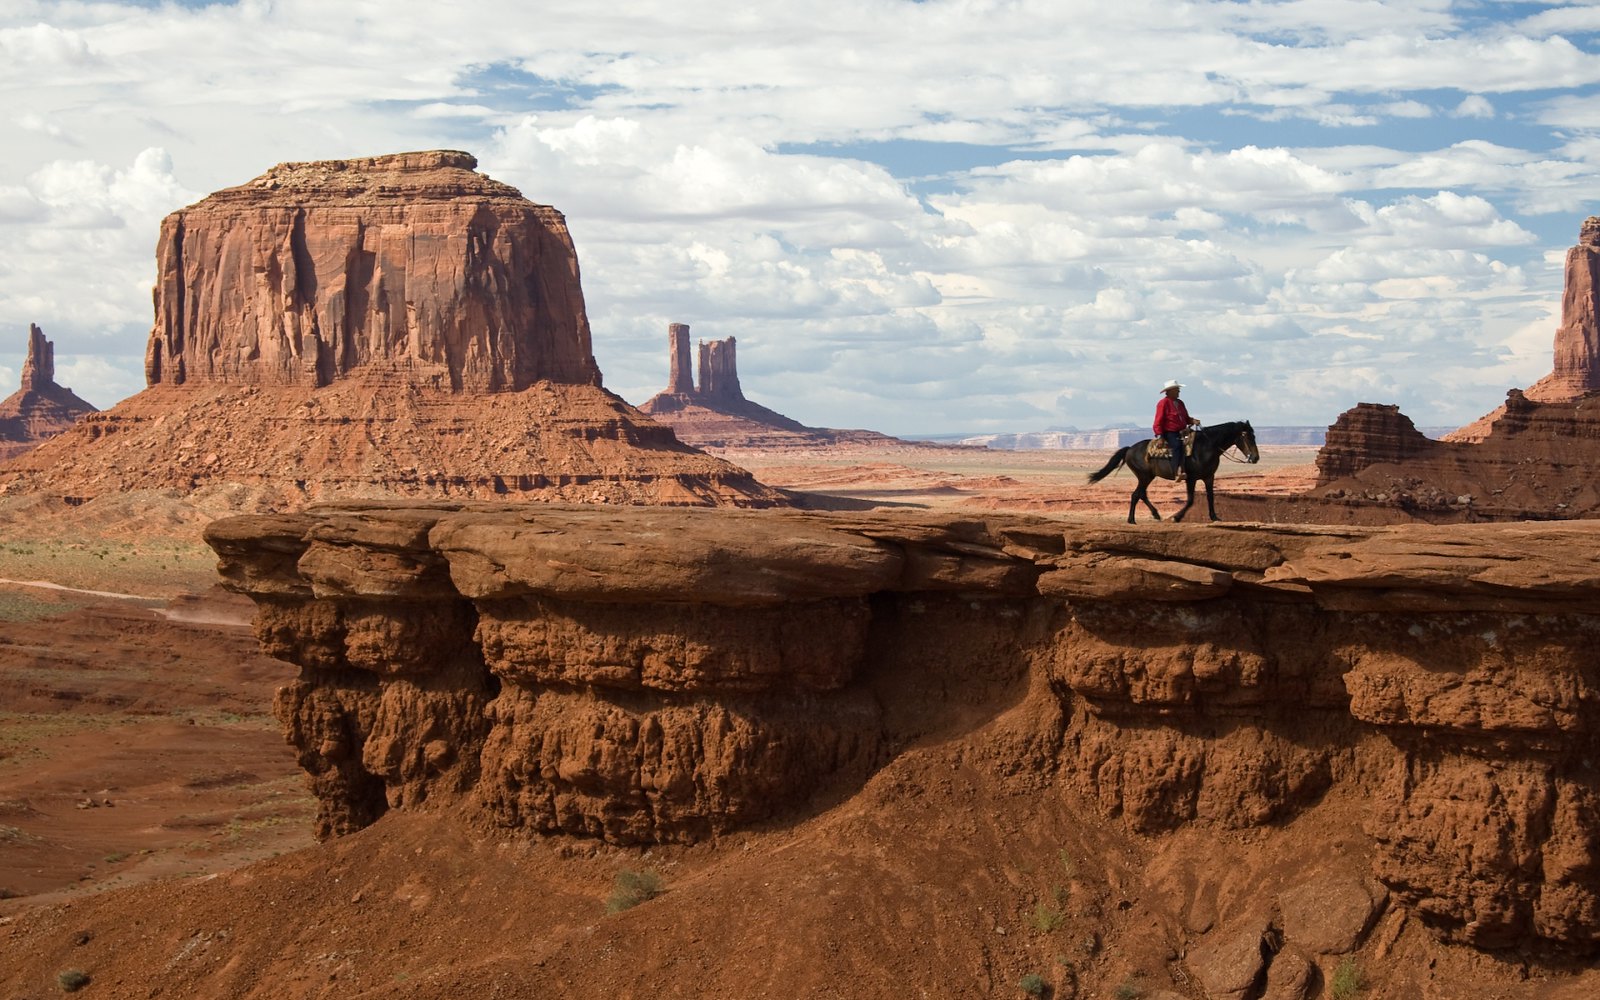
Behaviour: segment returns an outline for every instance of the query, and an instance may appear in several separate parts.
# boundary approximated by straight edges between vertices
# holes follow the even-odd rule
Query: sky
[[[595,354],[608,388],[639,404],[667,383],[667,324],[688,323],[696,340],[737,336],[741,382],[748,397],[808,424],[918,435],[1146,425],[1163,382],[1176,377],[1195,416],[1268,425],[1326,425],[1357,402],[1396,403],[1421,426],[1468,423],[1550,370],[1566,250],[1600,202],[1600,4],[1486,0],[1258,0],[1247,2],[1000,0],[814,0],[810,3],[467,0],[240,0],[234,3],[5,0],[0,26],[0,397],[15,388],[30,321],[56,343],[57,380],[103,408],[141,389],[160,218],[280,163],[447,147],[475,153],[482,171],[565,213],[579,254]]]

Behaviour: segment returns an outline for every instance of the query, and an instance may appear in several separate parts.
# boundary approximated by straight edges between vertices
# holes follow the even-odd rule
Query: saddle
[[[1144,457],[1153,462],[1157,461],[1165,462],[1167,470],[1176,477],[1179,471],[1173,468],[1173,450],[1167,445],[1165,437],[1152,437],[1149,444],[1144,449]],[[1195,454],[1195,430],[1193,426],[1181,432],[1184,443],[1184,454]]]
[[[1171,459],[1171,450],[1164,436],[1159,436],[1152,439],[1146,449],[1146,456],[1151,459]],[[1196,430],[1191,427],[1181,433],[1186,455],[1192,455]]]

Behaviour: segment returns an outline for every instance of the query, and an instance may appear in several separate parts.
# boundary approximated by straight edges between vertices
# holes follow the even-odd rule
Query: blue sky
[[[1145,422],[1163,381],[1178,377],[1197,416],[1272,424],[1325,424],[1358,401],[1398,403],[1422,425],[1464,424],[1549,370],[1565,251],[1600,200],[1600,5],[1558,3],[1335,0],[1217,3],[850,0],[768,10],[742,3],[576,3],[245,0],[232,4],[11,1],[0,16],[0,391],[15,384],[29,321],[56,341],[60,380],[102,407],[140,389],[159,218],[215,189],[245,181],[278,162],[444,147],[473,151],[485,172],[566,213],[579,251],[597,358],[610,388],[638,403],[665,384],[667,323],[688,322],[697,338],[738,336],[742,381],[750,397],[808,423],[910,433],[1018,431]]]

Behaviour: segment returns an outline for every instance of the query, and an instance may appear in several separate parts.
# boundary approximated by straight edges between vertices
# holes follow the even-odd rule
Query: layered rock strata
[[[237,383],[318,387],[355,374],[464,392],[518,391],[538,381],[598,385],[573,244],[560,212],[528,201],[517,190],[476,172],[476,159],[467,153],[446,150],[333,161],[281,164],[246,184],[220,191],[163,219],[157,251],[155,322],[146,351],[148,384]]]
[[[1361,403],[1342,413],[1328,429],[1325,441],[1315,459],[1319,486],[1353,474],[1371,465],[1402,462],[1430,454],[1437,449],[1437,444],[1418,431],[1411,419],[1402,413],[1397,405]]]
[[[30,324],[28,347],[18,391],[0,402],[0,461],[22,453],[69,428],[82,416],[96,412],[95,407],[55,382],[53,345],[37,325]]]
[[[395,807],[463,809],[508,827],[634,843],[695,841],[816,807],[818,793],[854,788],[908,744],[977,728],[1002,708],[1027,700],[1034,728],[1007,766],[1032,772],[1040,792],[1087,802],[1146,836],[1186,828],[1237,830],[1289,821],[1336,791],[1364,804],[1376,878],[1441,936],[1491,948],[1539,939],[1586,951],[1600,941],[1600,678],[1591,651],[1600,623],[1600,524],[1353,529],[1241,526],[1162,531],[1040,518],[430,506],[389,509],[347,506],[215,522],[206,532],[228,586],[254,597],[263,648],[302,667],[299,679],[281,691],[276,709],[320,799],[322,833],[344,833]]]
[[[667,388],[642,404],[640,410],[673,429],[679,439],[696,447],[776,449],[827,447],[842,444],[881,446],[907,443],[873,431],[809,427],[744,397],[738,375],[735,337],[697,343],[698,382],[689,370],[690,326],[672,322],[668,332],[669,375]]]

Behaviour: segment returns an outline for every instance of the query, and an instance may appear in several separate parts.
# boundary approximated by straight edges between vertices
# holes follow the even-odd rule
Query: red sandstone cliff
[[[325,162],[285,164],[170,215],[162,225],[145,391],[0,468],[0,492],[57,494],[75,502],[135,490],[242,490],[231,502],[274,509],[332,496],[520,497],[598,502],[767,505],[786,501],[739,468],[690,448],[599,385],[573,245],[560,214],[479,173],[468,153],[437,151]]]
[[[0,402],[0,462],[13,457],[68,429],[83,415],[96,412],[95,407],[83,400],[70,390],[55,383],[53,345],[36,325],[30,325],[29,342],[18,391]]]
[[[555,209],[529,202],[514,189],[475,172],[476,159],[465,152],[435,151],[340,161],[280,164],[249,183],[218,192],[164,219],[157,251],[156,315],[145,361],[149,385],[226,382],[317,387],[354,374],[468,392],[516,391],[538,380],[598,385],[575,253],[564,219]]]
[[[355,506],[217,522],[207,531],[229,585],[254,597],[264,649],[303,668],[276,708],[321,801],[323,833],[355,831],[391,809],[467,812],[519,830],[632,843],[701,842],[816,808],[820,788],[858,787],[911,744],[960,741],[1030,789],[1029,815],[1053,801],[1080,803],[1137,836],[1186,838],[1200,855],[1225,850],[1233,831],[1281,831],[1333,801],[1360,811],[1363,844],[1306,842],[1308,852],[1371,858],[1370,886],[1349,866],[1342,945],[1287,911],[1335,905],[1309,886],[1305,901],[1230,882],[1225,871],[1148,872],[1146,905],[1168,915],[1155,931],[1213,996],[1230,995],[1223,952],[1246,933],[1249,982],[1288,948],[1335,956],[1357,947],[1389,895],[1441,938],[1490,948],[1532,942],[1587,952],[1600,940],[1595,715],[1589,636],[1600,613],[1594,525],[1379,529],[1215,527],[1179,534],[1037,518],[434,507],[384,510]],[[1016,706],[1005,725],[990,725],[984,698]]]

